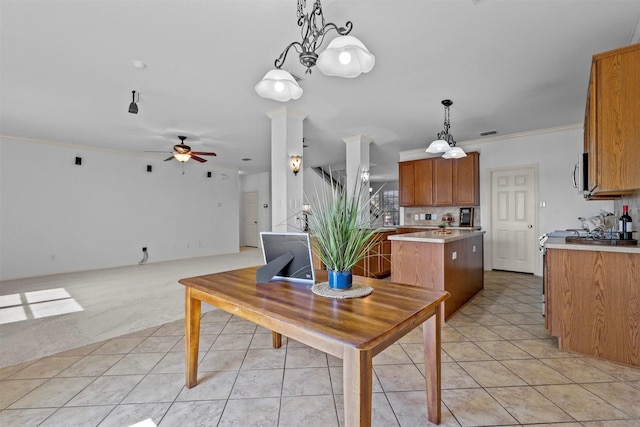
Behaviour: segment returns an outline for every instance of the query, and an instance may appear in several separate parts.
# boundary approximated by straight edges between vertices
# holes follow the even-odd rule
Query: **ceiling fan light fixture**
[[[325,50],[320,53],[317,62],[318,69],[325,75],[342,77],[347,78],[353,78],[358,76],[362,73],[366,73],[372,70],[375,63],[375,57],[368,50],[360,40],[352,36],[340,36],[333,39]]]
[[[176,152],[173,153],[174,158],[180,162],[187,162],[191,157],[192,156],[188,153],[180,153],[176,151]]]
[[[258,84],[254,88],[257,94],[263,97],[283,102],[293,99],[297,99],[301,97],[303,90],[289,72],[279,69],[273,69],[268,72]]]

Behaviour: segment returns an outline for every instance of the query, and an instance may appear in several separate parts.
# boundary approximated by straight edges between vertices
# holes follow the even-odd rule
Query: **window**
[[[383,226],[392,226],[399,225],[399,203],[398,190],[391,190],[382,192],[383,198],[382,206],[384,218],[383,222]]]

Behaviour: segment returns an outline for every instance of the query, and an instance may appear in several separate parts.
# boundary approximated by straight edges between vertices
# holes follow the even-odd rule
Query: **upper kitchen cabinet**
[[[458,159],[430,158],[399,163],[399,189],[400,205],[405,207],[438,206],[474,206],[479,205],[479,152],[469,152],[466,157]]]
[[[480,204],[479,195],[479,152],[469,152],[467,156],[453,161],[453,198],[455,205],[467,205],[476,206]]]
[[[585,114],[584,135],[584,148],[587,155],[588,193],[595,198],[628,194],[640,189],[640,112],[640,43],[593,56]]]
[[[399,206],[415,206],[415,161],[399,162]]]
[[[400,206],[428,206],[432,205],[433,159],[425,159],[403,162],[399,162],[399,202]]]

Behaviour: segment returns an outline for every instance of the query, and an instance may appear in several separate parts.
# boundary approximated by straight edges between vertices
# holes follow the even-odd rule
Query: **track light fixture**
[[[137,114],[138,112],[138,108],[136,98],[136,92],[134,89],[132,92],[132,102],[130,103],[128,112],[132,114]],[[139,93],[138,95],[138,102],[139,100]]]
[[[301,27],[302,42],[295,41],[289,44],[275,61],[275,69],[269,71],[255,87],[256,92],[263,97],[281,101],[286,101],[299,98],[303,91],[293,76],[288,72],[281,69],[291,48],[298,52],[300,62],[306,69],[306,74],[310,74],[312,68],[316,65],[324,75],[351,78],[370,71],[374,66],[375,58],[367,49],[361,41],[352,36],[348,36],[352,29],[352,21],[347,21],[344,27],[339,27],[332,22],[326,24],[320,0],[315,0],[311,11],[305,14],[306,0],[298,0],[297,7],[298,26]],[[318,52],[327,33],[333,29],[340,35],[332,40],[324,51]]]
[[[450,100],[446,99],[441,102],[445,106],[444,126],[444,130],[437,134],[437,139],[432,142],[426,150],[429,153],[444,153],[442,157],[447,158],[457,158],[466,157],[466,153],[460,147],[456,147],[456,142],[449,132],[450,126],[449,108],[454,103]]]

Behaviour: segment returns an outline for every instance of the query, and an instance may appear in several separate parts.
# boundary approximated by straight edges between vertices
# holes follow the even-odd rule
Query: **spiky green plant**
[[[371,227],[371,218],[375,218],[381,214],[381,210],[373,208],[369,194],[369,186],[359,179],[354,188],[351,192],[335,183],[330,186],[323,186],[320,190],[316,187],[315,199],[309,200],[312,214],[309,219],[312,236],[312,242],[313,250],[329,270],[340,271],[351,271],[354,267],[376,243],[374,236],[380,229]]]

